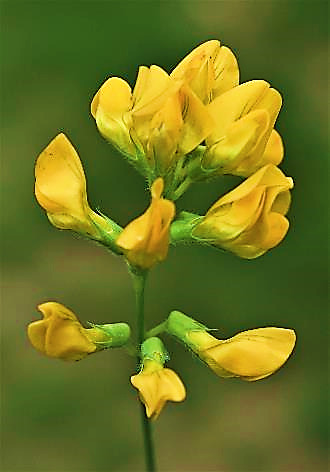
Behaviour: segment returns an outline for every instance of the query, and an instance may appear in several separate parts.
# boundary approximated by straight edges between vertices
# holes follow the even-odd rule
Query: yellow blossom
[[[186,395],[185,388],[179,376],[172,370],[168,368],[164,368],[161,363],[151,359],[144,359],[143,368],[140,373],[131,377],[131,383],[139,392],[140,398],[146,408],[146,413],[149,418],[156,419],[165,405],[167,401],[180,402],[184,400]]]
[[[69,229],[86,234],[96,239],[101,238],[96,228],[96,224],[106,230],[111,231],[102,217],[97,214],[90,208],[87,200],[86,185],[86,181],[83,168],[78,155],[74,148],[66,136],[62,133],[54,138],[50,143],[42,152],[37,159],[35,167],[35,195],[38,202],[46,211],[50,222],[56,227],[60,229]]]
[[[264,327],[250,330],[242,332],[226,340],[218,340],[205,331],[192,331],[187,334],[190,343],[195,346],[194,349],[200,358],[218,375],[225,378],[236,377],[248,381],[255,381],[269,376],[279,369],[286,361],[292,352],[296,339],[295,332],[290,329],[271,327]]]
[[[284,364],[292,352],[295,345],[296,337],[295,332],[290,329],[272,327],[258,328],[242,332],[226,340],[220,340],[209,334],[206,326],[178,311],[172,311],[166,321],[166,331],[186,345],[218,375],[225,378],[236,377],[249,381],[259,380],[272,374]]]
[[[202,101],[204,104],[208,104],[218,96],[239,84],[239,71],[237,61],[234,55],[228,47],[220,46],[219,40],[210,40],[198,46],[185,57],[170,74],[173,79],[185,81],[194,92]]]
[[[288,231],[289,223],[285,216],[290,204],[290,190],[293,186],[292,178],[286,177],[275,165],[269,164],[258,171],[233,190],[222,197],[210,208],[203,219],[198,223],[193,231],[193,236],[214,245],[231,251],[243,258],[254,259],[280,243]]]
[[[279,134],[273,128],[282,103],[281,95],[266,82],[261,80],[254,80],[235,87],[218,97],[208,105],[208,111],[211,115],[215,123],[214,129],[205,140],[207,148],[202,163],[203,167],[214,171],[220,174],[230,174],[248,177],[267,163],[279,164],[283,157],[283,146]]]
[[[182,156],[188,153],[198,146],[206,137],[213,127],[213,121],[202,102],[198,97],[183,81],[173,80],[163,69],[153,64],[150,68],[144,66],[140,67],[133,92],[128,84],[124,80],[117,77],[111,77],[104,83],[96,94],[91,105],[91,112],[96,121],[97,126],[101,134],[131,160],[144,175],[149,175],[153,171],[157,175],[164,175],[173,164]]]
[[[103,331],[97,328],[85,329],[81,324],[73,312],[64,306],[56,302],[47,302],[38,306],[38,310],[42,313],[43,319],[30,323],[28,327],[28,336],[31,343],[37,350],[50,357],[73,361],[79,360],[91,353],[97,351],[97,343],[106,341],[108,338]]]
[[[152,185],[151,190],[152,201],[148,209],[139,217],[128,224],[116,241],[117,245],[122,249],[130,263],[135,266],[145,269],[152,267],[155,263],[163,261],[167,256],[169,241],[169,231],[171,222],[175,214],[175,207],[174,203],[161,197],[163,190],[164,183],[162,178],[158,178]]]

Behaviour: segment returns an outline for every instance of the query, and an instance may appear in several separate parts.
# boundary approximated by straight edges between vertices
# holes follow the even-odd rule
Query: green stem
[[[138,333],[137,340],[137,350],[138,354],[137,359],[137,366],[140,370],[140,347],[145,338],[144,315],[144,296],[147,271],[138,270],[135,268],[130,270],[132,275],[136,301],[137,323],[137,329]],[[141,422],[144,441],[145,459],[147,472],[156,472],[155,455],[150,421],[147,416],[144,405],[141,402]]]
[[[172,194],[171,198],[174,202],[175,201],[180,197],[182,196],[182,195],[189,187],[193,182],[190,178],[189,176],[185,178],[185,179],[176,189]]]
[[[157,336],[165,331],[166,331],[167,324],[167,320],[165,320],[165,321],[156,326],[148,331],[146,334],[146,338]]]

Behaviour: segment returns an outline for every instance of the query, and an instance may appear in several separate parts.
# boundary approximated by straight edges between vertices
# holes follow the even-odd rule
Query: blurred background
[[[101,353],[74,364],[43,358],[27,343],[26,324],[40,317],[35,308],[41,302],[56,300],[71,308],[83,321],[106,322],[128,321],[134,326],[134,299],[130,279],[123,261],[71,233],[54,229],[33,197],[34,159],[56,134],[64,130],[78,150],[87,175],[89,201],[123,226],[143,211],[149,200],[142,178],[99,135],[89,111],[90,99],[108,76],[121,76],[133,85],[139,65],[159,64],[169,72],[192,48],[209,39],[218,39],[233,50],[239,61],[242,82],[253,79],[265,79],[281,92],[285,101],[276,126],[285,140],[286,156],[281,168],[296,181],[290,215],[291,229],[281,245],[255,261],[248,261],[204,247],[179,247],[172,249],[166,262],[153,270],[147,286],[146,319],[149,327],[163,320],[172,309],[178,309],[219,330],[219,337],[229,337],[242,330],[266,326],[294,327],[298,338],[294,354],[280,371],[264,381],[252,383],[219,379],[170,338],[165,339],[172,358],[168,366],[180,373],[189,394],[183,404],[168,404],[155,425],[159,470],[165,472],[247,472],[327,471],[327,262],[326,258],[327,134],[327,1],[103,1],[1,1],[2,97],[1,247],[2,258],[2,472],[68,472],[143,471],[143,456],[137,395],[129,382],[135,363],[120,350]],[[178,203],[178,208],[202,213],[223,193],[235,185],[239,179],[230,178],[193,186]]]

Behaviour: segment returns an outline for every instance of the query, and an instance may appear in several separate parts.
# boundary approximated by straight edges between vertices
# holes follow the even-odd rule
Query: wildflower
[[[101,239],[100,232],[97,227],[110,234],[113,232],[113,228],[99,215],[90,208],[87,200],[86,185],[86,181],[83,168],[78,155],[74,148],[66,136],[62,133],[54,138],[50,143],[42,152],[37,159],[35,167],[35,195],[38,202],[46,211],[48,218],[53,225],[60,229],[70,229],[84,234],[96,239]]]
[[[85,329],[81,324],[73,312],[61,304],[54,302],[47,302],[38,306],[38,310],[42,313],[43,319],[29,324],[28,329],[28,336],[30,341],[35,348],[44,354],[50,357],[60,358],[66,360],[79,360],[91,353],[96,351],[96,345],[93,340],[103,341],[102,332]],[[99,337],[94,335],[100,334]]]
[[[225,378],[237,377],[247,381],[255,381],[269,376],[279,369],[286,361],[292,352],[296,341],[295,331],[289,329],[270,327],[260,328],[244,331],[226,340],[220,340],[209,334],[207,328],[194,320],[175,310],[170,315],[167,322],[167,331],[186,344],[204,362],[219,376]]]
[[[164,364],[168,357],[164,346],[159,338],[153,337],[146,340],[141,346],[142,364],[142,369],[138,374],[131,377],[131,383],[139,392],[140,399],[145,406],[148,418],[156,419],[165,405],[167,401],[182,402],[185,398],[186,394],[184,385],[178,375],[172,369],[164,368]]]
[[[214,245],[233,252],[243,258],[252,259],[258,257],[281,242],[288,230],[289,222],[284,216],[287,212],[290,204],[290,190],[293,186],[292,178],[286,177],[275,165],[269,164],[258,171],[233,190],[222,197],[210,208],[203,219],[198,221],[192,232],[193,237],[200,241]]]
[[[171,74],[171,78],[178,80],[182,80],[189,85],[189,86],[204,104],[208,104],[217,97],[225,92],[238,85],[239,81],[239,71],[237,61],[234,55],[230,49],[224,46],[220,46],[220,42],[216,40],[210,40],[198,46],[185,57],[175,68]]]
[[[152,199],[149,208],[139,217],[129,223],[117,239],[116,243],[122,249],[128,260],[133,266],[137,266],[143,269],[150,269],[155,263],[163,261],[167,256],[169,241],[169,231],[171,222],[175,214],[175,207],[174,203],[161,197],[164,184],[162,178],[158,178],[152,185],[151,190]]]
[[[202,164],[205,171],[214,172],[218,174],[232,174],[247,177],[268,163],[279,164],[283,157],[283,146],[279,134],[273,128],[282,103],[281,95],[266,82],[261,80],[253,80],[236,87],[219,96],[209,104],[207,108],[215,123],[214,128],[206,139],[206,151],[203,157]]]
[[[56,302],[46,302],[38,306],[38,310],[42,313],[44,319],[36,321],[30,323],[28,327],[28,336],[31,343],[36,349],[49,357],[72,361],[77,361],[94,352],[103,349],[111,347],[119,347],[125,345],[130,336],[130,327],[125,323],[118,323],[102,325],[91,325],[94,327],[87,329],[84,328],[74,313],[63,305]]]

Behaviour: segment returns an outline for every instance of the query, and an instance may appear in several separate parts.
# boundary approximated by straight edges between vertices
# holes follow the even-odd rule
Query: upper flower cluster
[[[158,175],[165,178],[165,194],[174,200],[180,195],[183,182],[204,179],[214,175],[228,174],[248,176],[268,163],[279,164],[283,156],[283,146],[280,136],[273,128],[281,106],[281,95],[263,80],[255,80],[239,85],[239,68],[234,54],[217,40],[211,40],[199,46],[184,58],[169,75],[157,65],[140,67],[133,91],[127,82],[117,77],[111,77],[102,85],[92,101],[91,112],[102,135],[116,147],[152,182]]]

